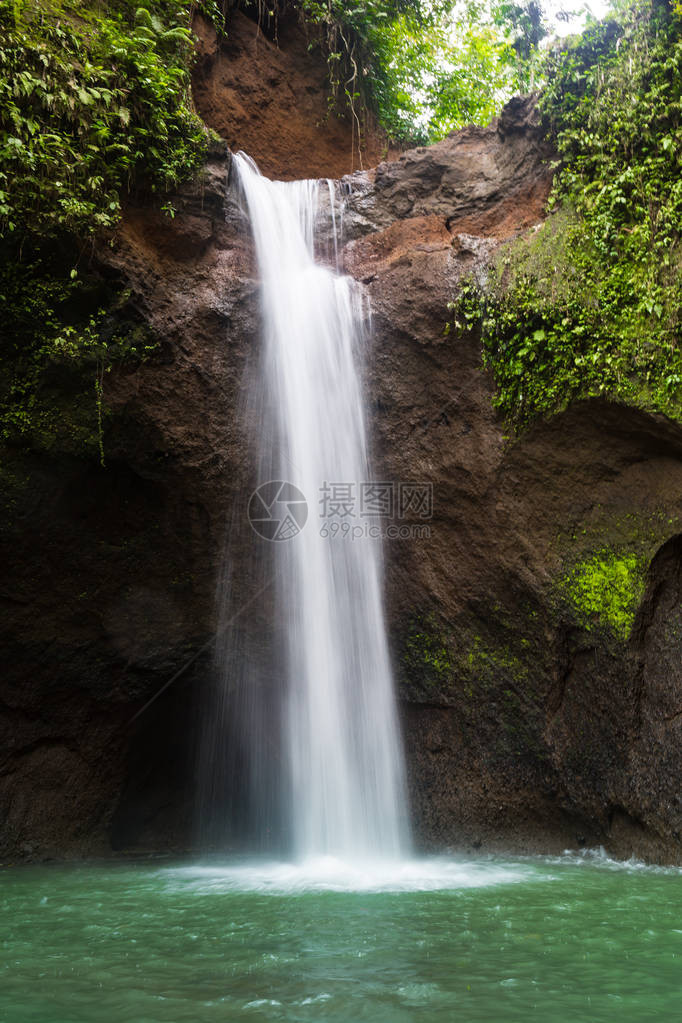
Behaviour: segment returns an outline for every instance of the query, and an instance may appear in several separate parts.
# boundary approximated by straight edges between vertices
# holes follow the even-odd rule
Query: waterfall
[[[275,581],[274,615],[283,633],[278,688],[280,766],[264,783],[259,768],[269,751],[256,748],[262,725],[241,721],[251,747],[250,798],[263,805],[256,811],[263,830],[274,803],[279,803],[295,858],[331,856],[351,860],[401,857],[408,845],[402,752],[387,644],[382,595],[382,555],[376,520],[360,517],[360,490],[371,482],[360,370],[366,338],[367,307],[359,285],[315,259],[315,236],[320,188],[317,181],[275,182],[263,177],[248,156],[234,156],[233,168],[252,230],[261,294],[263,341],[261,367],[251,405],[258,408],[259,487],[251,498],[248,511]],[[241,693],[241,714],[259,714],[252,698]],[[334,216],[331,255],[338,246]],[[275,798],[263,789],[278,787]]]

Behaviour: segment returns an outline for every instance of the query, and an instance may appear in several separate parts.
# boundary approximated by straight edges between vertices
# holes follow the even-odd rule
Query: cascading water
[[[346,860],[400,858],[408,845],[402,755],[382,607],[382,567],[380,539],[334,531],[329,492],[356,497],[361,484],[370,480],[362,391],[358,368],[364,337],[363,295],[355,282],[316,262],[313,248],[319,191],[318,181],[274,182],[262,176],[249,158],[239,153],[233,163],[252,228],[261,287],[264,341],[259,390],[250,403],[258,409],[260,484],[275,480],[253,499],[249,509],[257,524],[269,525],[278,539],[254,541],[267,548],[277,593],[274,616],[283,627],[279,708],[281,769],[258,781],[260,766],[270,753],[257,747],[262,725],[241,721],[250,743],[251,799],[263,804],[256,808],[262,831],[269,832],[268,816],[279,802],[296,859],[330,856]],[[260,713],[244,692],[238,697],[242,717]],[[306,497],[308,517],[301,531],[301,495],[276,481],[289,481]],[[240,683],[242,689],[254,682],[249,673]],[[264,789],[280,786],[275,798]],[[234,650],[222,653],[234,663]]]

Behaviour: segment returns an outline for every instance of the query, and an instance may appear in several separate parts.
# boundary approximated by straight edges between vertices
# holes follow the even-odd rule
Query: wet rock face
[[[343,182],[350,195],[344,223],[346,237],[351,238],[391,225],[397,220],[413,220],[425,217],[436,217],[452,235],[467,235],[500,241],[542,221],[551,182],[550,160],[554,155],[543,134],[533,97],[519,97],[509,103],[501,116],[486,127],[469,126],[430,146],[410,150],[368,172],[349,175]]]
[[[247,239],[235,221],[226,222],[224,211],[228,164],[224,151],[212,157],[201,180],[173,199],[181,212],[174,220],[145,208],[131,207],[114,243],[99,255],[101,273],[126,287],[131,305],[159,341],[155,354],[135,367],[117,366],[104,376],[106,466],[60,451],[58,437],[50,451],[3,450],[4,495],[1,540],[3,569],[1,641],[5,666],[0,683],[0,849],[3,855],[68,855],[138,844],[186,846],[191,832],[194,708],[207,676],[210,652],[198,659],[155,707],[133,723],[133,715],[207,642],[212,632],[217,571],[230,500],[248,486],[249,460],[238,409],[258,337],[257,303]],[[128,805],[125,814],[116,811],[123,792]]]
[[[373,309],[373,334],[365,361],[377,479],[433,484],[432,516],[404,520],[422,531],[386,542],[388,621],[403,713],[415,827],[423,844],[552,851],[601,841],[620,854],[679,860],[682,701],[680,609],[682,432],[675,423],[598,401],[581,403],[511,444],[496,414],[476,335],[444,330],[461,277],[485,274],[487,261],[499,242],[538,222],[549,187],[548,154],[530,101],[517,100],[487,129],[465,129],[434,146],[345,179],[343,266],[367,289]],[[229,158],[216,149],[201,180],[172,199],[178,212],[172,220],[143,206],[131,206],[114,244],[97,253],[101,272],[126,284],[133,307],[161,342],[155,355],[134,367],[113,369],[104,380],[106,468],[62,452],[6,451],[1,645],[6,669],[0,682],[0,848],[3,855],[64,855],[129,848],[187,848],[192,837],[196,773],[194,742],[210,671],[217,570],[228,520],[257,484],[249,443],[259,424],[244,399],[259,353],[258,289],[249,238],[228,184]],[[558,585],[569,556],[575,561],[602,547],[615,549],[641,535],[651,563],[644,596],[629,638],[616,640],[598,623],[575,620]],[[237,531],[229,542],[234,584],[246,605],[252,578],[247,540]],[[263,613],[243,620],[267,648],[276,625]]]
[[[501,238],[514,234],[542,219],[551,176],[546,161],[553,155],[543,136],[533,99],[518,99],[509,105],[502,116],[484,128],[472,126],[453,134],[436,144],[404,153],[394,163],[383,163],[377,168],[374,185],[378,205],[393,217],[404,219],[427,214],[442,218],[450,232]]]
[[[643,603],[636,629],[637,662],[634,676],[636,703],[634,737],[623,782],[623,798],[620,806],[616,807],[612,825],[625,849],[633,833],[655,859],[657,843],[652,839],[649,828],[665,838],[668,848],[678,851],[682,838],[682,796],[680,782],[682,769],[682,540],[679,534],[663,546],[651,564],[648,590]]]

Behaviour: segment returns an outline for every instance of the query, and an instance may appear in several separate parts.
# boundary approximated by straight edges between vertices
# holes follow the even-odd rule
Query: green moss
[[[520,656],[508,644],[494,645],[485,643],[477,634],[462,660],[463,673],[471,683],[488,685],[502,677],[521,683],[525,682],[528,677],[528,669]],[[521,637],[518,642],[524,649],[528,647],[528,641]]]
[[[408,678],[422,688],[452,693],[455,686],[468,697],[473,697],[478,690],[503,682],[523,685],[529,680],[529,670],[526,659],[531,649],[531,643],[528,639],[514,635],[514,631],[501,626],[504,636],[514,636],[509,642],[493,637],[485,639],[479,634],[472,636],[468,632],[456,639],[442,632],[431,615],[415,619],[409,630],[403,649],[402,664]],[[491,612],[491,619],[495,620],[495,612]]]
[[[446,639],[431,615],[415,618],[409,628],[403,651],[402,662],[408,677],[429,688],[441,688],[451,682],[453,671],[453,662],[450,655]]]
[[[492,602],[451,622],[443,622],[428,614],[414,618],[405,639],[401,661],[403,697],[414,703],[425,701],[452,707],[464,748],[486,749],[486,754],[505,761],[511,757],[542,758],[541,736],[545,721],[543,683],[548,671],[547,643],[540,636],[542,618],[538,607],[530,607],[521,601],[511,607]]]
[[[605,625],[621,640],[627,639],[632,627],[636,612],[643,595],[646,561],[631,552],[619,553],[605,549],[578,563],[560,579],[559,584],[571,605],[580,624],[588,630]]]
[[[598,504],[593,507],[589,518],[557,535],[550,550],[550,556],[559,566],[556,572],[557,613],[567,608],[580,625],[588,630],[605,629],[620,641],[627,638],[644,591],[645,579],[649,564],[661,546],[682,528],[682,519],[668,508],[661,507],[649,513],[631,512],[614,516],[610,510]]]
[[[538,716],[538,682],[545,670],[537,635],[537,619],[534,612],[524,615],[519,608],[512,614],[500,608],[490,610],[486,616],[488,624],[494,622],[499,631],[489,632],[485,638],[478,633],[473,637],[459,663],[462,693],[466,699],[465,716],[480,738],[481,718],[489,717],[496,723],[488,740],[492,749],[501,757],[538,757],[542,755],[542,743],[540,739],[541,720]],[[480,703],[483,697],[486,710],[482,715]],[[524,616],[528,634],[522,634]]]

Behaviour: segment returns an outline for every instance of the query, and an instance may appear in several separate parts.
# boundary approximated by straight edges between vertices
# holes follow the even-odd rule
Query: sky
[[[585,9],[587,8],[595,18],[601,19],[608,13],[610,6],[609,0],[588,0],[584,2],[578,0],[545,0],[542,4],[548,20],[552,25],[555,35],[562,37],[566,35],[580,32],[584,27],[586,18]],[[564,10],[575,11],[575,16],[568,21],[557,19],[557,13]]]

